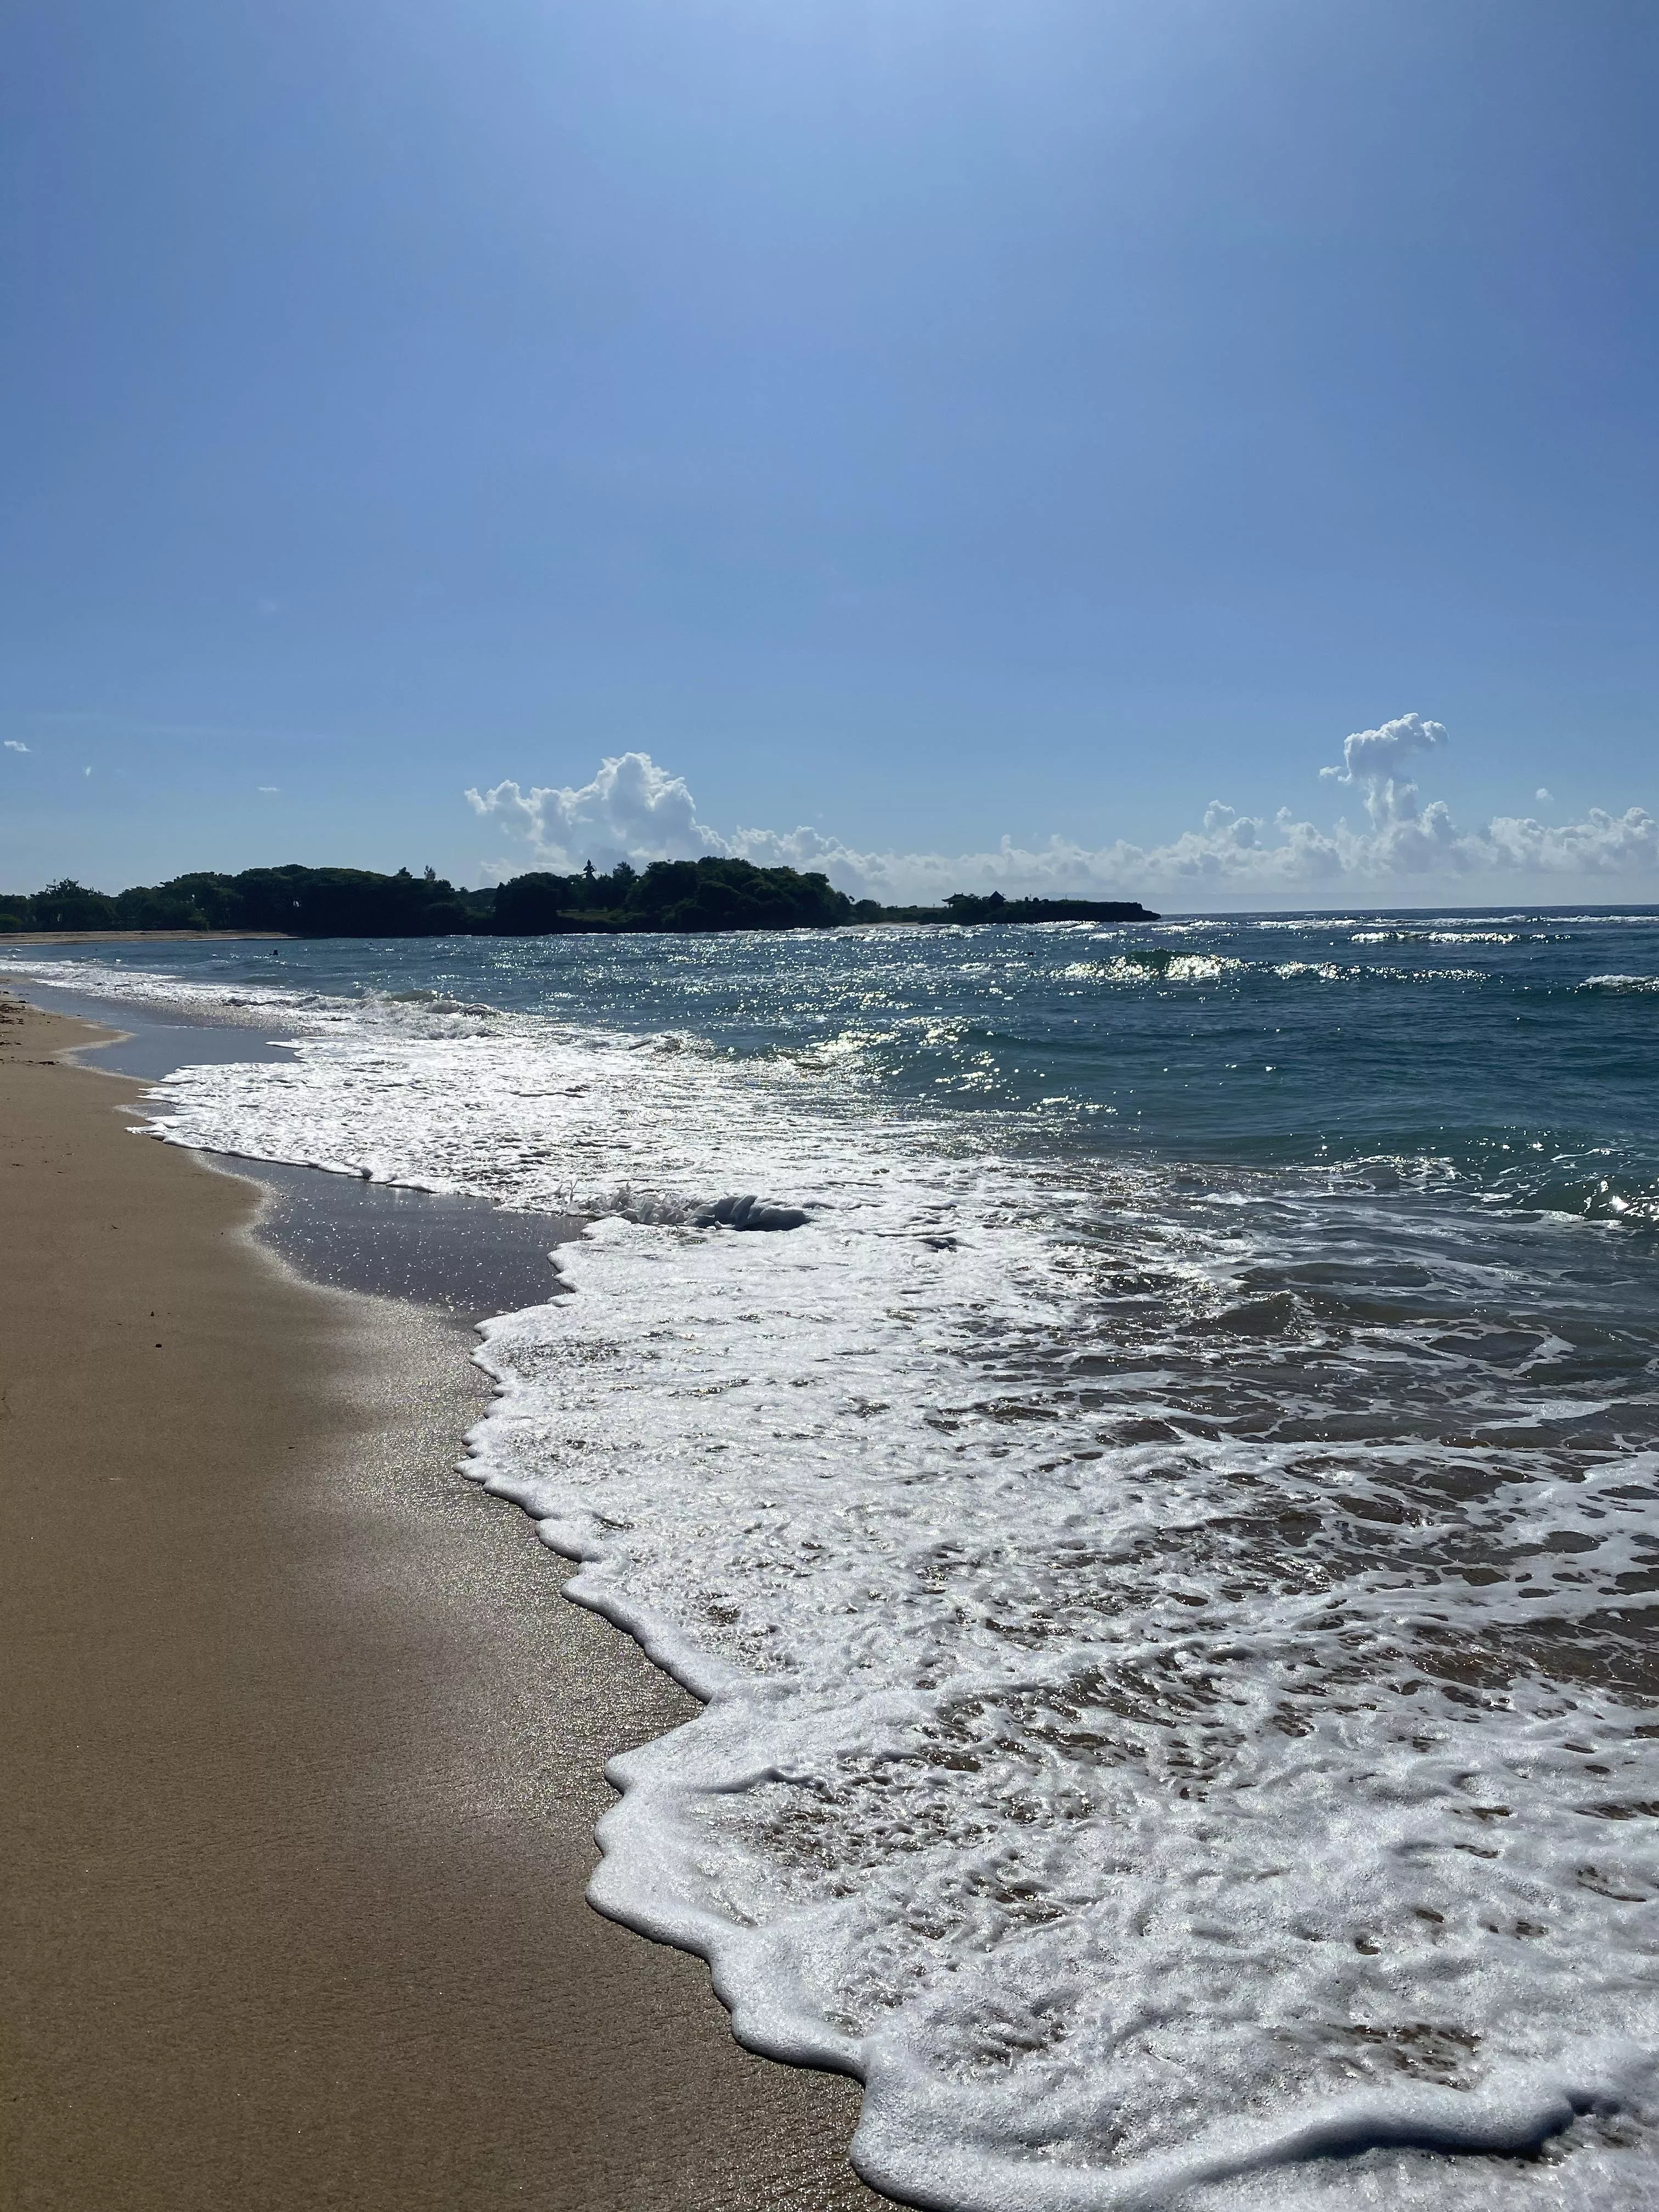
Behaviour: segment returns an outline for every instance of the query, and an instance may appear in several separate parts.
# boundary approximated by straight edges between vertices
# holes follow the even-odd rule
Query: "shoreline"
[[[869,2212],[883,2204],[845,2162],[860,2094],[850,2081],[775,2066],[740,2049],[700,1960],[646,1942],[586,1905],[605,1759],[672,1728],[696,1707],[618,1631],[560,1595],[562,1576],[521,1516],[453,1473],[463,1432],[488,1401],[464,1323],[428,1306],[313,1285],[253,1241],[254,1184],[125,1132],[140,1087],[58,1057],[94,1039],[80,1023],[0,1005],[0,1170],[8,1250],[29,1255],[0,1285],[0,1513],[6,1520],[6,1802],[0,1806],[0,1881],[13,1934],[0,2008],[0,2157],[18,2207],[267,2208],[336,2202],[373,2212],[532,2204],[603,2212]]]
[[[115,930],[13,931],[0,933],[0,956],[8,945],[129,943],[132,942],[166,943],[207,941],[298,941],[293,933],[268,930],[216,929]]]

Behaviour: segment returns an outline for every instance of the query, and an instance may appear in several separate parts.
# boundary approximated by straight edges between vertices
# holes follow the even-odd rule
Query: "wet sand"
[[[701,1963],[608,1924],[583,1903],[606,1758],[684,1717],[690,1701],[612,1628],[559,1598],[559,1574],[523,1519],[453,1476],[461,1434],[485,1402],[465,1323],[438,1310],[304,1284],[250,1240],[257,1189],[125,1130],[137,1087],[54,1059],[83,1027],[0,1006],[0,2193],[8,2207],[173,2212],[336,2206],[364,2212],[530,2205],[621,2212],[878,2212],[844,2162],[859,2095],[854,2084],[771,2065],[738,2049]]]

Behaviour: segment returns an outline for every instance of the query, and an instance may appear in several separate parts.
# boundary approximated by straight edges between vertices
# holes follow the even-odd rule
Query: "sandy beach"
[[[0,936],[0,954],[6,945],[108,945],[112,944],[264,941],[269,942],[292,942],[290,933],[265,930],[204,930],[185,929],[155,930],[12,930]]]
[[[4,1520],[0,1862],[5,1957],[0,1984],[0,2164],[7,2205],[55,2212],[90,2208],[592,2208],[822,2212],[880,2204],[845,2165],[859,2095],[854,2083],[768,2064],[738,2048],[701,1960],[653,1946],[599,1917],[583,1901],[607,1756],[673,1726],[691,1704],[618,1632],[559,1597],[559,1573],[523,1519],[453,1476],[461,1434],[485,1403],[465,1324],[422,1306],[313,1288],[251,1241],[256,1189],[127,1131],[138,1088],[54,1057],[93,1032],[7,1001],[0,1020],[0,1514]]]

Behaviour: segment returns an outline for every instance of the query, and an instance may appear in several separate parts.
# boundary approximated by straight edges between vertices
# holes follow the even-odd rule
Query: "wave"
[[[1061,980],[1098,981],[1127,986],[1171,983],[1211,983],[1243,980],[1313,981],[1355,984],[1378,982],[1420,984],[1480,983],[1488,980],[1485,970],[1468,969],[1410,969],[1373,963],[1353,963],[1328,960],[1253,961],[1232,955],[1173,952],[1160,947],[1147,947],[1102,961],[1076,961],[1057,971]]]
[[[1516,931],[1455,929],[1393,928],[1356,931],[1348,941],[1358,945],[1402,943],[1492,945],[1503,946],[1540,940],[1534,935]]]

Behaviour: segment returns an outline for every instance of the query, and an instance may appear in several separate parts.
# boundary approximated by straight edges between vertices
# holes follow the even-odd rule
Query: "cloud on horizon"
[[[1006,836],[994,849],[962,854],[859,850],[806,826],[787,831],[742,827],[723,833],[700,820],[690,787],[641,751],[606,758],[586,786],[522,788],[513,780],[465,794],[481,818],[497,820],[527,845],[532,865],[568,873],[591,859],[597,868],[713,854],[822,872],[842,890],[890,902],[934,902],[955,890],[1079,896],[1140,896],[1178,908],[1297,904],[1328,894],[1466,891],[1471,902],[1526,895],[1528,884],[1643,886],[1659,895],[1659,820],[1640,805],[1617,815],[1592,807],[1581,821],[1549,824],[1530,817],[1496,817],[1474,830],[1459,830],[1443,800],[1425,804],[1401,764],[1449,744],[1444,726],[1412,713],[1346,738],[1341,766],[1322,769],[1324,777],[1364,794],[1365,823],[1321,827],[1282,808],[1269,819],[1212,800],[1200,825],[1159,846],[1120,841],[1093,849],[1056,836],[1038,848],[1018,847]]]
[[[697,819],[695,802],[683,778],[670,775],[647,754],[636,751],[604,759],[594,778],[583,787],[536,787],[526,793],[515,781],[504,781],[485,793],[471,787],[465,795],[480,816],[501,815],[509,830],[525,838],[541,865],[559,872],[580,868],[588,858],[605,871],[623,858],[641,865],[653,859],[691,858],[708,854],[728,854],[736,849],[732,842]]]

